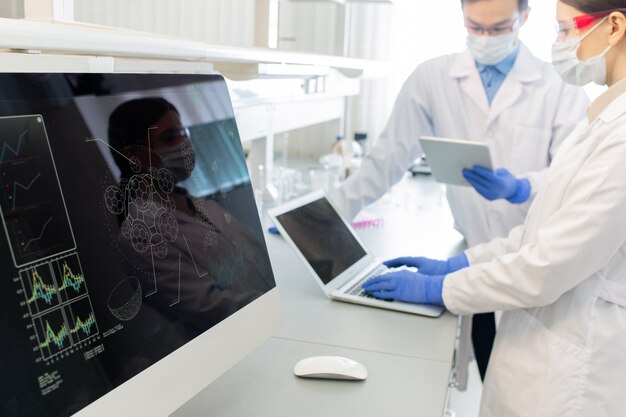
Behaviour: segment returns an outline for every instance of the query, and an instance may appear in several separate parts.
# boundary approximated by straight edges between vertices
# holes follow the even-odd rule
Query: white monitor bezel
[[[275,333],[282,321],[282,311],[277,288],[275,287],[257,299],[194,339],[184,345],[78,412],[75,417],[126,416],[143,417],[168,416]]]

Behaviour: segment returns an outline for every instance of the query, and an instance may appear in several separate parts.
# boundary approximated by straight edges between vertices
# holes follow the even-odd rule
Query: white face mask
[[[468,34],[467,41],[467,46],[474,59],[479,63],[485,65],[493,65],[498,63],[504,59],[514,51],[518,44],[518,37],[519,29],[517,29],[507,35],[489,36],[483,36]]]
[[[161,161],[161,167],[169,170],[172,174],[176,183],[184,180],[188,178],[193,170],[195,165],[195,154],[190,144],[182,144],[180,145],[175,145],[155,151]]]
[[[599,55],[582,62],[576,55],[582,41],[609,17],[605,17],[583,36],[579,38],[573,38],[567,41],[554,43],[552,47],[552,60],[553,66],[556,71],[562,78],[566,82],[573,85],[582,86],[592,82],[601,85],[606,84],[606,60],[605,56],[612,46],[610,45]]]

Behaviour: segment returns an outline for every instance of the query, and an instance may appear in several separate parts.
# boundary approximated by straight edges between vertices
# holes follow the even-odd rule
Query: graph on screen
[[[20,271],[21,291],[25,300],[36,336],[38,349],[43,360],[47,360],[62,352],[74,347],[98,334],[98,327],[87,288],[85,277],[77,253],[70,253],[29,267]]]
[[[42,115],[27,115],[23,116],[0,118],[0,212],[5,233],[10,244],[11,252],[15,266],[19,268],[75,249],[76,246],[65,203]]]

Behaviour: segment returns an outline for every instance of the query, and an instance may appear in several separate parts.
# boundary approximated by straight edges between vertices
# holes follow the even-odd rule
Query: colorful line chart
[[[32,316],[39,314],[62,303],[68,302],[87,294],[85,279],[77,254],[71,254],[71,255],[20,271],[22,281],[28,307]]]
[[[98,334],[98,328],[88,292],[85,277],[77,253],[72,253],[19,271],[23,292],[29,311],[38,341],[38,347],[43,359],[46,360]]]
[[[57,296],[58,290],[55,284],[51,283],[52,279],[48,277],[44,279],[42,275],[48,276],[47,275],[46,269],[41,270],[35,269],[31,270],[28,277],[30,286],[30,295],[27,299],[27,303],[30,304],[41,302],[51,306],[57,303]]]
[[[39,344],[39,348],[43,350],[47,350],[48,356],[50,356],[60,352],[66,347],[67,342],[70,342],[68,326],[64,314],[63,309],[58,309],[42,317],[36,318],[34,319],[36,331],[38,335]]]
[[[96,326],[95,318],[92,312],[84,320],[77,316],[73,327],[68,330],[67,325],[64,320],[57,321],[59,327],[55,327],[50,324],[50,318],[44,319],[44,323],[42,335],[43,335],[42,341],[39,344],[40,349],[46,349],[51,350],[55,348],[62,351],[72,335],[79,339],[83,338],[87,338],[91,335],[93,330]]]
[[[87,293],[85,279],[77,255],[72,255],[67,257],[66,257],[61,261],[57,261],[53,263],[54,268],[56,268],[55,274],[59,277],[58,284],[58,289],[62,302],[66,302],[84,295]]]
[[[12,117],[0,117],[0,211],[3,228],[9,243],[15,267],[19,268],[77,249],[58,175],[42,115],[28,115]]]
[[[84,278],[82,274],[75,274],[65,261],[63,263],[62,280],[63,278],[62,284],[59,290],[64,290],[70,288],[70,287],[74,289],[74,291],[79,292],[81,288],[84,283]]]

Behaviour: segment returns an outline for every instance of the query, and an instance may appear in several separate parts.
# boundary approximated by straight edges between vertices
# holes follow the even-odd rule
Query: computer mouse
[[[306,378],[332,379],[347,380],[365,380],[367,377],[367,369],[360,363],[344,357],[334,356],[315,356],[300,360],[294,367],[294,374],[299,377]]]

